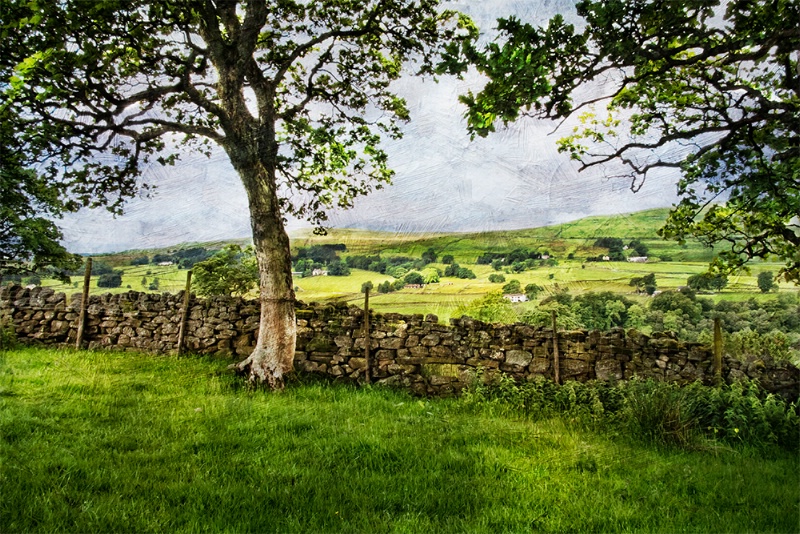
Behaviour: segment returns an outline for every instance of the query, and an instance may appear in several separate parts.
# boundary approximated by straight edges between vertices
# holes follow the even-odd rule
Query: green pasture
[[[601,428],[595,430],[567,416],[525,418],[468,406],[458,399],[425,400],[386,389],[292,383],[282,395],[249,389],[225,371],[228,361],[199,358],[156,357],[131,353],[105,353],[28,349],[0,352],[0,532],[354,532],[797,532],[800,491],[796,453],[775,449],[752,449],[712,444],[692,450],[649,445]]]
[[[508,252],[519,248],[552,253],[559,263],[552,267],[540,267],[517,274],[501,271],[507,281],[518,279],[522,286],[536,284],[544,288],[541,298],[566,289],[575,295],[592,291],[613,291],[641,301],[629,285],[631,278],[655,273],[659,291],[673,290],[685,285],[688,277],[706,271],[714,252],[695,241],[682,245],[656,237],[669,209],[657,209],[613,216],[591,217],[568,223],[533,229],[461,234],[427,234],[379,232],[349,229],[331,229],[326,236],[315,236],[309,230],[292,233],[293,249],[315,245],[344,243],[348,250],[342,255],[369,255],[418,257],[432,247],[440,259],[450,253],[462,267],[470,268],[478,277],[473,280],[446,278],[421,290],[405,290],[385,295],[372,291],[372,306],[380,312],[435,314],[446,322],[458,306],[493,291],[501,290],[503,284],[492,284],[487,278],[494,272],[490,265],[475,265],[477,257],[487,252]],[[173,266],[128,266],[132,258],[164,251],[131,251],[97,258],[123,272],[123,287],[111,289],[98,288],[96,276],[90,284],[93,294],[147,291],[155,278],[159,281],[157,292],[178,292],[185,288],[186,271]],[[384,281],[395,281],[391,277],[377,273],[353,269],[349,277],[328,276],[301,278],[294,280],[297,298],[305,303],[341,300],[360,305],[363,301],[361,287],[366,282],[372,282],[375,288]],[[606,250],[593,247],[596,239],[611,236],[626,240],[641,239],[649,248],[651,261],[645,264],[622,262],[587,262],[586,258],[604,254]],[[776,273],[782,265],[756,261],[750,265],[751,272],[731,276],[727,287],[721,292],[705,296],[715,299],[738,300],[771,298],[760,293],[757,286],[757,275],[764,270]],[[44,280],[44,285],[69,293],[81,291],[82,277],[74,276],[71,284],[64,285],[54,280]],[[796,286],[780,283],[780,291],[799,291]],[[220,248],[224,243],[184,245]],[[446,265],[434,262],[431,266],[444,271]],[[257,297],[255,290],[248,297]],[[566,259],[572,253],[576,259]]]

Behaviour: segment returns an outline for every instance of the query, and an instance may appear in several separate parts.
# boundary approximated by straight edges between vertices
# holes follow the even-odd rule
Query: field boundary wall
[[[449,325],[439,324],[436,315],[371,314],[369,343],[372,381],[376,383],[404,388],[420,395],[445,395],[455,393],[471,383],[479,369],[487,379],[501,372],[519,380],[554,379],[553,330],[525,325],[486,324],[467,318],[452,319]],[[616,329],[606,332],[579,330],[557,332],[560,380],[588,380],[617,381],[638,377],[682,383],[698,381],[711,385],[715,379],[711,346],[678,341],[672,333],[655,333],[650,336],[631,330]],[[84,336],[89,348],[176,354],[184,299],[182,294],[132,292],[90,296]],[[343,304],[311,305],[298,304],[296,370],[342,380],[363,381],[366,368],[363,309]],[[235,361],[246,357],[254,348],[259,322],[259,301],[228,297],[200,298],[190,296],[185,348],[189,353],[218,355]],[[67,296],[47,288],[25,288],[14,285],[0,288],[0,319],[13,326],[20,343],[74,347],[82,295]],[[797,398],[800,370],[790,364],[765,358],[742,361],[723,358],[722,378],[729,382],[746,378],[758,380],[765,389],[793,400]]]

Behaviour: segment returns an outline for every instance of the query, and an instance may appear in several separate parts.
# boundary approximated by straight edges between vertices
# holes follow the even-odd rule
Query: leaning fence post
[[[177,351],[178,355],[182,354],[184,350],[184,344],[189,314],[190,295],[192,274],[192,270],[188,270],[187,275],[180,326],[179,331],[177,345]]]
[[[723,347],[722,340],[721,321],[719,317],[714,319],[714,339],[713,344],[714,364],[715,380],[717,385],[722,385],[722,352]]]
[[[85,324],[87,320],[87,313],[89,298],[89,293],[92,269],[92,257],[87,257],[82,292],[81,308],[79,313],[77,333],[76,336],[76,349],[81,349],[83,342],[85,328]]]
[[[557,321],[556,319],[557,315],[555,310],[552,310],[551,313],[552,320],[553,338],[553,346],[554,368],[554,380],[556,384],[560,384],[560,364],[558,344],[557,327]]]
[[[364,321],[365,359],[366,363],[365,376],[366,385],[371,383],[370,347],[370,336],[369,313],[369,287],[365,287]]]

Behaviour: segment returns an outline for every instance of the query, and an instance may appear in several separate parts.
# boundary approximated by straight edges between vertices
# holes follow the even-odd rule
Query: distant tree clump
[[[536,284],[527,284],[524,289],[526,296],[529,300],[535,300],[540,293],[544,291],[544,288]]]
[[[657,283],[655,273],[651,273],[642,277],[635,277],[631,279],[629,285],[634,287],[640,292],[644,292],[649,295],[653,295],[657,288]]]
[[[764,271],[759,274],[757,280],[757,284],[759,288],[762,293],[767,293],[774,289],[778,289],[778,285],[775,282],[773,273],[768,271]]]
[[[502,290],[504,294],[518,294],[522,292],[522,288],[521,284],[519,280],[513,279],[503,286]]]
[[[454,263],[454,256],[452,255],[444,255],[441,260],[442,263],[448,265]]]
[[[494,283],[503,283],[507,280],[503,274],[491,273],[488,278],[489,282]]]
[[[631,249],[635,255],[641,257],[648,256],[649,250],[646,244],[645,244],[638,239],[635,239],[630,242],[628,246],[630,251]]]
[[[351,272],[349,268],[346,263],[339,260],[336,260],[329,263],[327,269],[328,275],[333,276],[349,276]]]
[[[726,287],[728,283],[728,275],[721,273],[704,273],[690,276],[687,280],[688,287],[695,291],[702,291],[707,290],[716,291],[720,291]]]
[[[427,264],[436,262],[437,254],[433,248],[428,248],[422,255],[422,260],[427,266]]]
[[[474,300],[464,305],[460,305],[453,314],[454,318],[463,317],[469,317],[487,323],[504,323],[509,324],[517,321],[518,317],[511,302],[503,296],[502,292],[496,291],[488,294],[483,297]]]
[[[407,274],[404,278],[405,284],[412,285],[424,285],[424,280],[423,275],[420,273],[415,271]]]
[[[122,283],[122,271],[110,271],[112,272],[107,272],[100,275],[97,282],[97,286],[101,288],[116,288],[121,287]]]
[[[345,244],[324,244],[320,245],[315,245],[298,249],[296,254],[291,258],[294,261],[305,259],[310,259],[317,263],[326,265],[334,261],[340,261],[338,252],[344,252],[347,250]]]

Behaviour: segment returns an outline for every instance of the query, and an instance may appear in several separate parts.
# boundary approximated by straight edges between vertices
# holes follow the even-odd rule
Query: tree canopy
[[[79,256],[69,253],[60,242],[63,235],[52,219],[57,218],[70,208],[61,195],[57,184],[50,183],[31,169],[26,168],[26,157],[14,137],[13,120],[0,109],[0,275],[12,275],[33,272],[46,268],[64,280],[68,280],[67,272],[78,268],[82,260]]]
[[[403,72],[432,73],[445,44],[475,37],[476,29],[466,17],[440,9],[438,0],[335,0],[320,2],[281,0],[0,0],[0,110],[15,118],[15,136],[47,183],[59,184],[61,195],[80,206],[104,206],[118,214],[126,200],[153,185],[141,178],[151,164],[172,165],[187,148],[209,154],[215,145],[224,151],[241,180],[248,198],[254,246],[260,272],[261,320],[256,350],[238,367],[254,381],[282,388],[284,374],[292,369],[296,331],[290,250],[283,219],[289,215],[304,218],[321,228],[331,207],[350,207],[355,198],[389,182],[392,174],[382,142],[402,135],[401,125],[410,118],[406,103],[391,87]]]
[[[795,0],[756,1],[752,0],[662,2],[655,0],[579,1],[575,7],[585,23],[580,30],[558,15],[541,28],[513,18],[498,20],[499,38],[480,49],[471,43],[452,45],[441,70],[463,72],[472,64],[489,79],[482,91],[464,95],[470,132],[484,136],[495,130],[497,123],[514,121],[523,116],[575,124],[573,131],[559,141],[559,148],[580,162],[582,169],[601,166],[630,180],[631,190],[638,191],[653,173],[674,168],[681,174],[677,187],[680,198],[661,232],[663,236],[681,241],[693,236],[721,251],[713,267],[727,272],[738,268],[753,258],[776,258],[785,263],[780,275],[800,284],[800,36],[800,4]]]
[[[235,295],[244,296],[258,285],[259,274],[255,256],[251,247],[242,248],[238,245],[232,244],[225,247],[209,258],[193,265],[194,286],[199,294],[208,296],[221,295]]]

